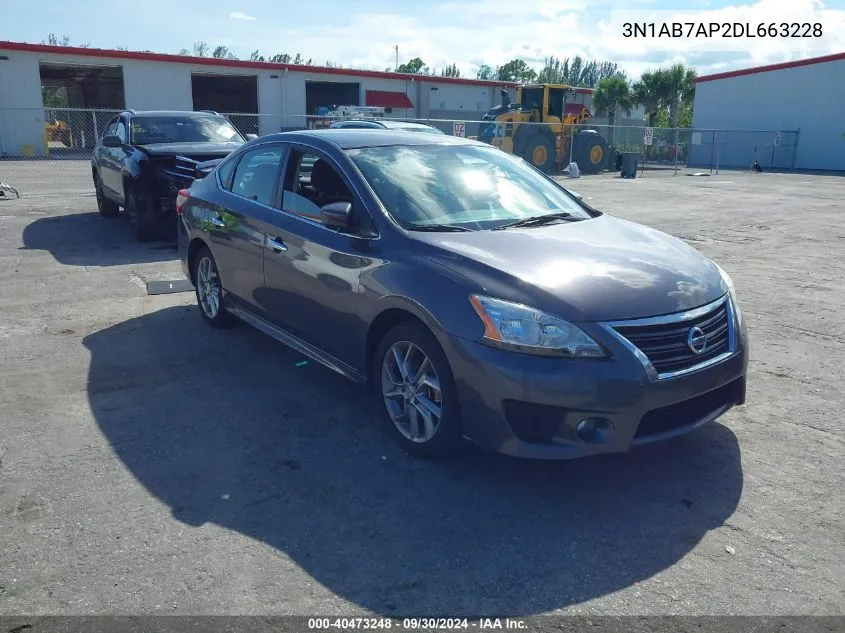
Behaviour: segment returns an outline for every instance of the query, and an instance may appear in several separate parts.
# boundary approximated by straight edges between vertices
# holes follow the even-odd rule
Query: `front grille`
[[[726,300],[709,311],[692,319],[648,325],[615,325],[614,329],[644,354],[654,367],[658,374],[672,373],[690,369],[729,351],[733,326]],[[701,329],[706,337],[706,345],[703,352],[697,353],[690,347],[689,338],[691,329],[696,327]]]

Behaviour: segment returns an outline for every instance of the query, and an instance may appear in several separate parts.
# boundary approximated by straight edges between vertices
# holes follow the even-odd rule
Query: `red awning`
[[[409,109],[414,107],[408,96],[402,92],[384,91],[366,90],[366,106],[371,107],[376,107]]]

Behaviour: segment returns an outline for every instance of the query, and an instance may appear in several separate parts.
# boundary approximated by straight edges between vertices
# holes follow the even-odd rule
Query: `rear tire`
[[[387,331],[379,344],[373,359],[373,372],[375,388],[384,409],[389,432],[400,447],[409,454],[424,457],[444,457],[457,451],[461,445],[461,431],[460,414],[454,380],[448,360],[436,339],[425,326],[417,322],[404,322]]]
[[[576,135],[574,141],[573,155],[581,173],[590,174],[598,173],[602,171],[606,168],[609,155],[609,149],[606,141],[600,134],[583,132]]]
[[[130,230],[135,241],[146,242],[154,240],[158,233],[158,228],[156,224],[156,214],[147,191],[137,184],[127,184],[125,188],[126,194],[126,202],[125,209],[130,222]]]
[[[95,191],[99,214],[104,217],[116,217],[119,213],[119,205],[109,200],[105,197],[100,179],[97,173],[94,178]]]
[[[192,273],[198,307],[205,322],[216,328],[223,328],[231,326],[234,322],[234,318],[225,310],[225,293],[215,260],[208,247],[203,247],[196,256]]]

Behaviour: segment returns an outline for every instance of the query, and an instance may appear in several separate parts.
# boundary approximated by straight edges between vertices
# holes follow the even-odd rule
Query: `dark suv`
[[[224,157],[248,140],[236,130],[228,119],[212,111],[141,111],[126,110],[109,122],[94,150],[92,161],[92,172],[100,215],[114,217],[122,206],[129,218],[133,236],[140,242],[156,238],[164,227],[175,226],[175,200],[178,191],[191,184],[195,177],[199,163]]]

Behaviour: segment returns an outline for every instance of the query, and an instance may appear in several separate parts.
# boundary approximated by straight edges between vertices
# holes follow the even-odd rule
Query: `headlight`
[[[740,325],[742,322],[742,313],[737,299],[735,287],[732,279],[726,271],[717,264],[715,264],[720,273],[722,279],[728,289],[728,292],[736,315],[737,321]]]
[[[717,264],[714,263],[720,274],[722,279],[727,287],[730,295],[733,300],[736,301],[736,297],[735,288],[733,281],[729,274],[721,267]]]
[[[576,326],[562,319],[549,315],[527,306],[479,295],[471,295],[470,302],[484,324],[484,339],[494,345],[528,353],[552,354],[573,358],[603,358],[607,355],[602,347]]]

